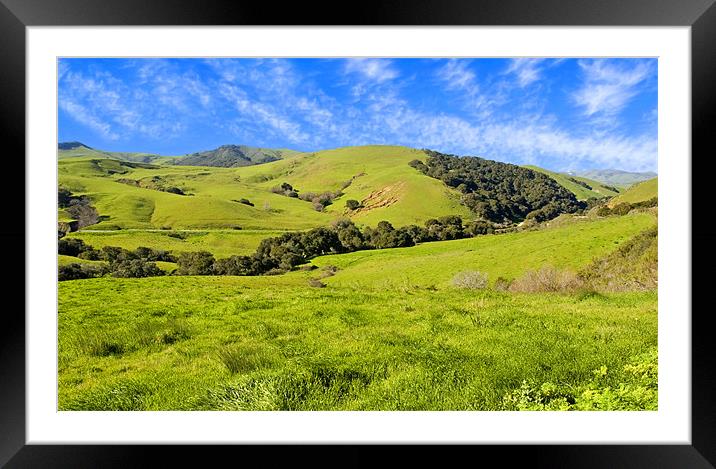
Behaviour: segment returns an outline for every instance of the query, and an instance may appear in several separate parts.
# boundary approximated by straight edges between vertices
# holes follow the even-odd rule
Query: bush
[[[362,207],[359,201],[352,199],[348,199],[350,200],[347,200],[345,205],[347,209],[353,211],[358,209]]]
[[[215,262],[214,257],[211,253],[204,251],[183,253],[177,258],[178,267],[176,271],[177,275],[212,275],[214,263]]]
[[[74,263],[58,267],[58,281],[74,280],[99,277],[103,275],[107,272],[107,268],[104,266],[99,266],[75,263]]]
[[[250,206],[254,206],[254,204],[249,200],[245,198],[241,198],[238,202],[242,204]]]
[[[73,238],[64,238],[59,240],[58,241],[58,254],[72,256],[77,257],[80,253],[92,248],[85,244],[81,239]]]
[[[128,278],[140,278],[154,276],[160,276],[164,274],[162,270],[158,268],[154,262],[148,262],[142,259],[132,259],[130,260],[125,260],[114,263],[111,267],[113,277]]]
[[[497,291],[508,291],[511,285],[512,281],[511,279],[507,279],[503,277],[498,277],[496,280],[493,288]]]
[[[627,202],[623,202],[618,204],[611,208],[611,214],[616,215],[625,215],[629,213],[629,212],[632,208],[631,204]]]
[[[319,288],[323,288],[327,286],[326,284],[317,279],[313,278],[312,278],[308,280],[308,285],[312,287]]]
[[[535,292],[573,292],[583,288],[583,282],[575,273],[565,270],[559,270],[551,266],[545,266],[538,270],[532,270],[528,271],[521,277],[513,281],[508,290],[514,292],[532,293]]]
[[[487,287],[488,282],[488,278],[487,274],[477,271],[464,271],[455,275],[451,281],[452,285],[458,288],[473,289],[483,289]]]
[[[219,259],[214,262],[213,269],[213,273],[216,275],[223,275],[240,276],[255,275],[260,273],[260,265],[256,260],[248,256],[233,256],[223,259]]]

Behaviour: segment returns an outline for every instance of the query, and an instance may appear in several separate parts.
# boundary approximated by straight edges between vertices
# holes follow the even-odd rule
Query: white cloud
[[[457,60],[453,59],[447,61],[447,63],[437,71],[437,76],[446,83],[448,89],[457,89],[470,92],[471,93],[476,93],[479,88],[475,80],[476,76],[474,72],[468,68],[468,64],[463,60]]]
[[[249,117],[264,123],[284,137],[293,143],[305,143],[309,138],[308,134],[302,132],[300,125],[292,121],[268,104],[259,102],[249,99],[246,93],[238,87],[224,83],[221,86],[220,91],[224,97],[235,105],[237,111],[245,117]]]
[[[592,116],[596,114],[611,116],[618,114],[632,98],[638,94],[640,84],[648,78],[652,72],[652,68],[648,62],[638,62],[633,66],[624,66],[602,59],[587,61],[578,61],[584,76],[584,84],[571,96],[578,106],[583,107],[583,111],[586,116]]]
[[[366,79],[380,83],[397,78],[399,73],[392,65],[391,61],[387,59],[377,58],[353,58],[346,59],[345,70],[350,73],[357,73]]]
[[[533,83],[541,78],[542,69],[539,65],[546,59],[534,58],[517,58],[512,60],[505,73],[516,75],[518,85],[523,88]]]
[[[69,116],[78,122],[94,130],[107,140],[117,140],[120,136],[112,131],[112,126],[108,123],[103,121],[98,117],[94,115],[85,107],[71,100],[65,99],[60,99],[59,104],[60,108],[64,110]]]
[[[488,116],[491,111],[490,107],[499,99],[499,93],[493,92],[489,98],[485,93],[480,93],[481,89],[478,83],[476,73],[469,68],[469,63],[464,60],[449,59],[446,64],[437,70],[436,75],[439,79],[445,83],[447,91],[458,92],[460,95],[459,100],[464,108],[473,115],[478,115],[484,118]]]

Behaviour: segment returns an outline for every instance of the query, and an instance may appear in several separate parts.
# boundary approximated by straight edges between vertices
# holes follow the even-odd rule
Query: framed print
[[[578,467],[653,466],[711,467],[715,460],[713,355],[709,350],[708,308],[696,301],[707,291],[709,256],[713,232],[698,220],[709,212],[707,144],[713,103],[715,9],[710,2],[659,2],[659,8],[637,2],[445,3],[357,8],[353,21],[316,19],[291,7],[276,16],[247,3],[216,6],[167,1],[134,5],[3,1],[1,30],[6,78],[2,81],[9,181],[24,181],[25,213],[8,217],[8,265],[17,265],[24,245],[25,278],[14,268],[6,281],[25,284],[24,310],[7,308],[2,351],[2,463],[12,467],[137,463],[137,445],[159,457],[185,457],[189,443],[230,454],[233,444],[464,444],[502,455],[505,444],[541,467],[561,460]],[[19,211],[16,197],[7,197],[8,212]],[[367,448],[349,448],[358,460]]]

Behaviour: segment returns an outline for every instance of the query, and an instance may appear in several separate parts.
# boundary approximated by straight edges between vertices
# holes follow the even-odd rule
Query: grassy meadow
[[[402,289],[306,288],[304,272],[280,277],[192,277],[132,279],[93,279],[60,283],[59,316],[59,410],[513,410],[517,404],[510,399],[524,384],[540,389],[547,383],[555,385],[554,399],[579,402],[600,369],[600,388],[617,388],[631,377],[624,371],[630,362],[655,350],[657,341],[657,298],[653,292],[606,295],[515,294],[407,287]],[[629,397],[629,405],[641,405],[637,398]]]
[[[618,196],[610,200],[608,205],[611,207],[623,202],[634,203],[643,202],[658,196],[658,178],[654,178],[636,184],[629,188],[629,189]]]
[[[657,291],[605,292],[583,289],[566,292],[517,293],[498,288],[498,279],[509,281],[546,266],[575,273],[614,253],[657,223],[654,210],[636,210],[624,216],[566,215],[514,232],[423,243],[411,247],[365,250],[317,257],[285,274],[253,276],[160,276],[141,278],[103,277],[61,281],[58,286],[58,410],[656,410]],[[84,149],[60,150],[59,184],[77,196],[87,197],[100,215],[99,222],[65,235],[98,249],[111,246],[132,250],[143,247],[179,254],[206,250],[218,259],[251,255],[265,238],[326,226],[345,216],[362,228],[386,219],[397,228],[452,214],[473,220],[458,191],[408,165],[411,160],[426,160],[425,152],[399,146],[363,146],[308,153],[293,152],[283,159],[259,165],[231,168],[172,165],[172,158],[141,154],[119,154]],[[320,212],[306,201],[271,192],[284,181],[303,193],[344,192]],[[592,186],[591,191],[562,175],[537,168],[582,199],[617,195],[597,182],[578,178]],[[453,278],[470,270],[486,275],[487,289],[457,288]],[[656,180],[640,184],[611,200],[641,198],[656,191]],[[180,188],[184,195],[126,183],[128,179]],[[58,265],[107,263],[60,254]],[[155,262],[165,274],[176,270],[175,262]],[[361,208],[347,211],[345,200],[359,200]],[[69,221],[69,212],[58,210],[59,221]]]

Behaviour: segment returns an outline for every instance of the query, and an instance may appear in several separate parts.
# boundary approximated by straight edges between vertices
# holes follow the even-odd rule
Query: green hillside
[[[285,275],[248,277],[214,276],[167,276],[135,279],[101,278],[59,282],[58,291],[58,404],[60,410],[519,410],[558,410],[634,410],[657,409],[656,367],[657,317],[656,291],[600,294],[512,293],[452,288],[447,281],[456,273],[467,269],[511,277],[548,263],[559,267],[584,268],[592,258],[615,252],[637,233],[655,224],[654,217],[645,213],[600,219],[582,219],[543,230],[426,244],[410,248],[367,251],[318,258],[313,263],[341,267],[334,276],[322,279],[329,285],[323,289],[309,287],[306,280],[321,271],[295,271]],[[612,389],[620,389],[620,397],[600,398]],[[534,390],[548,392],[543,400]]]
[[[324,256],[314,259],[312,263],[320,267],[332,265],[340,269],[335,275],[325,280],[330,286],[365,287],[387,289],[410,285],[446,287],[457,272],[475,270],[488,274],[488,279],[491,284],[499,277],[514,279],[530,269],[537,269],[544,265],[575,270],[585,266],[595,258],[608,254],[639,233],[656,225],[655,216],[645,213],[624,216],[599,219],[574,219],[570,222],[542,230],[483,236],[461,240],[425,243],[414,247],[355,252],[346,254]]]
[[[62,142],[58,144],[58,159],[74,158],[79,157],[85,157],[108,158],[124,161],[144,163],[160,163],[173,160],[175,157],[164,156],[148,153],[136,152],[138,153],[126,152],[111,152],[94,149],[80,142]]]
[[[634,185],[609,202],[609,206],[612,207],[620,203],[626,202],[631,203],[646,201],[658,196],[658,177]]]
[[[403,147],[370,146],[347,148],[307,154],[297,154],[291,158],[253,166],[234,168],[151,165],[121,161],[107,157],[78,156],[59,160],[59,184],[76,194],[89,196],[104,220],[90,229],[222,228],[265,229],[303,229],[326,225],[336,218],[347,216],[362,224],[374,224],[385,219],[398,226],[413,223],[422,223],[429,218],[457,214],[469,220],[471,213],[459,203],[459,195],[441,182],[418,173],[406,163],[426,156],[420,151]],[[322,192],[343,189],[344,195],[338,198],[323,212],[316,211],[310,202],[273,193],[270,188],[287,181],[301,192]],[[125,183],[151,180],[168,187],[178,187],[187,196],[140,187]],[[364,208],[348,213],[344,207],[347,199],[363,201]],[[254,206],[239,203],[245,198]]]
[[[562,173],[553,172],[536,166],[528,165],[526,167],[550,176],[565,188],[575,194],[578,200],[586,200],[590,198],[597,198],[610,197],[618,195],[614,190],[597,181],[578,176],[572,176]],[[580,181],[582,184],[577,183],[574,180]],[[590,187],[585,187],[585,184]]]
[[[347,216],[360,224],[374,225],[383,220],[387,220],[397,226],[423,222],[430,218],[454,214],[469,219],[473,217],[467,208],[460,204],[458,192],[447,187],[441,182],[420,174],[408,165],[411,160],[418,159],[423,160],[427,157],[422,151],[400,146],[357,146],[300,155],[292,159],[246,168],[241,168],[239,172],[246,181],[255,181],[258,186],[268,189],[286,181],[301,192],[322,192],[342,189],[344,195],[327,208],[327,214],[332,218]],[[364,207],[353,212],[345,211],[345,201],[350,199],[360,201]]]
[[[219,258],[229,257],[233,255],[249,255],[254,253],[261,240],[265,238],[279,235],[283,231],[263,230],[228,230],[206,231],[182,231],[178,232],[159,230],[152,231],[144,230],[119,230],[102,232],[82,231],[67,234],[67,238],[78,238],[97,249],[107,246],[115,246],[130,250],[134,250],[140,247],[150,247],[154,249],[169,251],[176,253],[184,252],[207,251]]]

